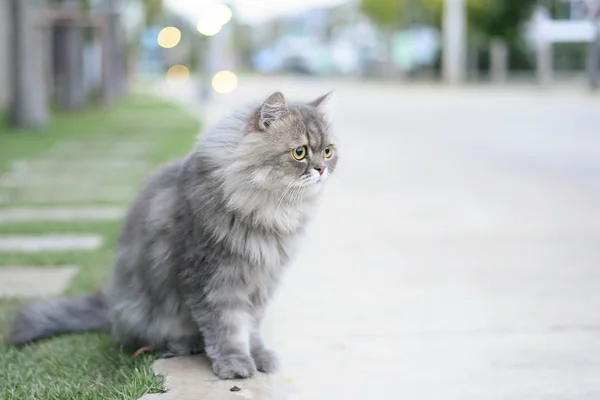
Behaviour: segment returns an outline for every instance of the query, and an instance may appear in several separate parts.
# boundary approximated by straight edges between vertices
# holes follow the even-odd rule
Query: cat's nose
[[[323,174],[325,171],[326,167],[324,166],[317,166],[319,167],[314,167],[316,171],[317,170],[318,171],[320,175],[324,175]]]

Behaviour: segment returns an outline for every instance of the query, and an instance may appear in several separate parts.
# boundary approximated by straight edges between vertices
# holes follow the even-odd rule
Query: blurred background
[[[394,82],[454,82],[550,84],[568,82],[573,85],[598,87],[598,3],[593,0],[452,0],[327,0],[293,1],[247,0],[243,1],[133,0],[25,0],[14,3],[3,0],[0,6],[2,25],[0,84],[0,105],[13,107],[15,121],[23,119],[21,108],[27,107],[31,125],[45,121],[51,103],[66,109],[82,108],[92,98],[108,103],[124,94],[131,83],[140,77],[166,77],[175,80],[194,79],[205,101],[214,92],[234,91],[235,77],[250,74],[267,76],[288,74],[355,79],[384,79]],[[217,76],[213,87],[213,77],[221,70],[232,72]],[[25,82],[12,91],[10,83]]]
[[[600,0],[0,0],[0,330],[4,331],[17,306],[32,299],[101,289],[109,274],[121,221],[144,179],[163,162],[188,152],[200,132],[237,106],[280,90],[291,99],[310,100],[335,89],[329,113],[338,136],[339,166],[328,186],[305,246],[287,276],[265,324],[265,331],[283,361],[282,373],[275,378],[279,398],[306,399],[596,399],[600,397],[600,143]],[[163,386],[151,371],[152,356],[132,362],[106,335],[73,335],[16,350],[0,341],[0,399],[136,399]],[[194,393],[206,380],[185,380],[185,393]]]

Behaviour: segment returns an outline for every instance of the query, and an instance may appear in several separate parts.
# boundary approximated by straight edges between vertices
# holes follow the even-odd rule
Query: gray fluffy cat
[[[130,348],[149,346],[177,356],[204,351],[212,361],[213,371],[221,378],[250,377],[256,369],[270,373],[278,367],[274,353],[264,347],[260,332],[260,324],[266,306],[311,216],[323,186],[337,165],[338,157],[333,136],[322,109],[328,94],[310,103],[288,103],[283,95],[277,91],[265,101],[226,119],[202,136],[194,150],[186,157],[168,164],[150,178],[131,207],[119,239],[112,278],[103,292],[34,303],[22,309],[15,319],[10,336],[13,343],[20,344],[62,333],[101,330],[111,331],[117,341]]]

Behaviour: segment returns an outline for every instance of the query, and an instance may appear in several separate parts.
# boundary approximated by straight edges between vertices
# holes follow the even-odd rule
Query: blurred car
[[[287,36],[282,38],[272,46],[265,47],[256,53],[253,58],[254,67],[260,72],[269,73],[288,71],[314,75],[323,73],[329,63],[327,54],[328,47],[317,38],[310,36]]]

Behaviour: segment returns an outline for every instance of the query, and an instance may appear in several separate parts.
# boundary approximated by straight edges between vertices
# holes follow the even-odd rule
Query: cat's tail
[[[16,345],[25,344],[40,339],[71,332],[100,331],[110,331],[110,323],[107,318],[107,308],[104,297],[101,293],[95,293],[66,297],[42,301],[32,303],[19,311],[13,322],[8,340]]]

